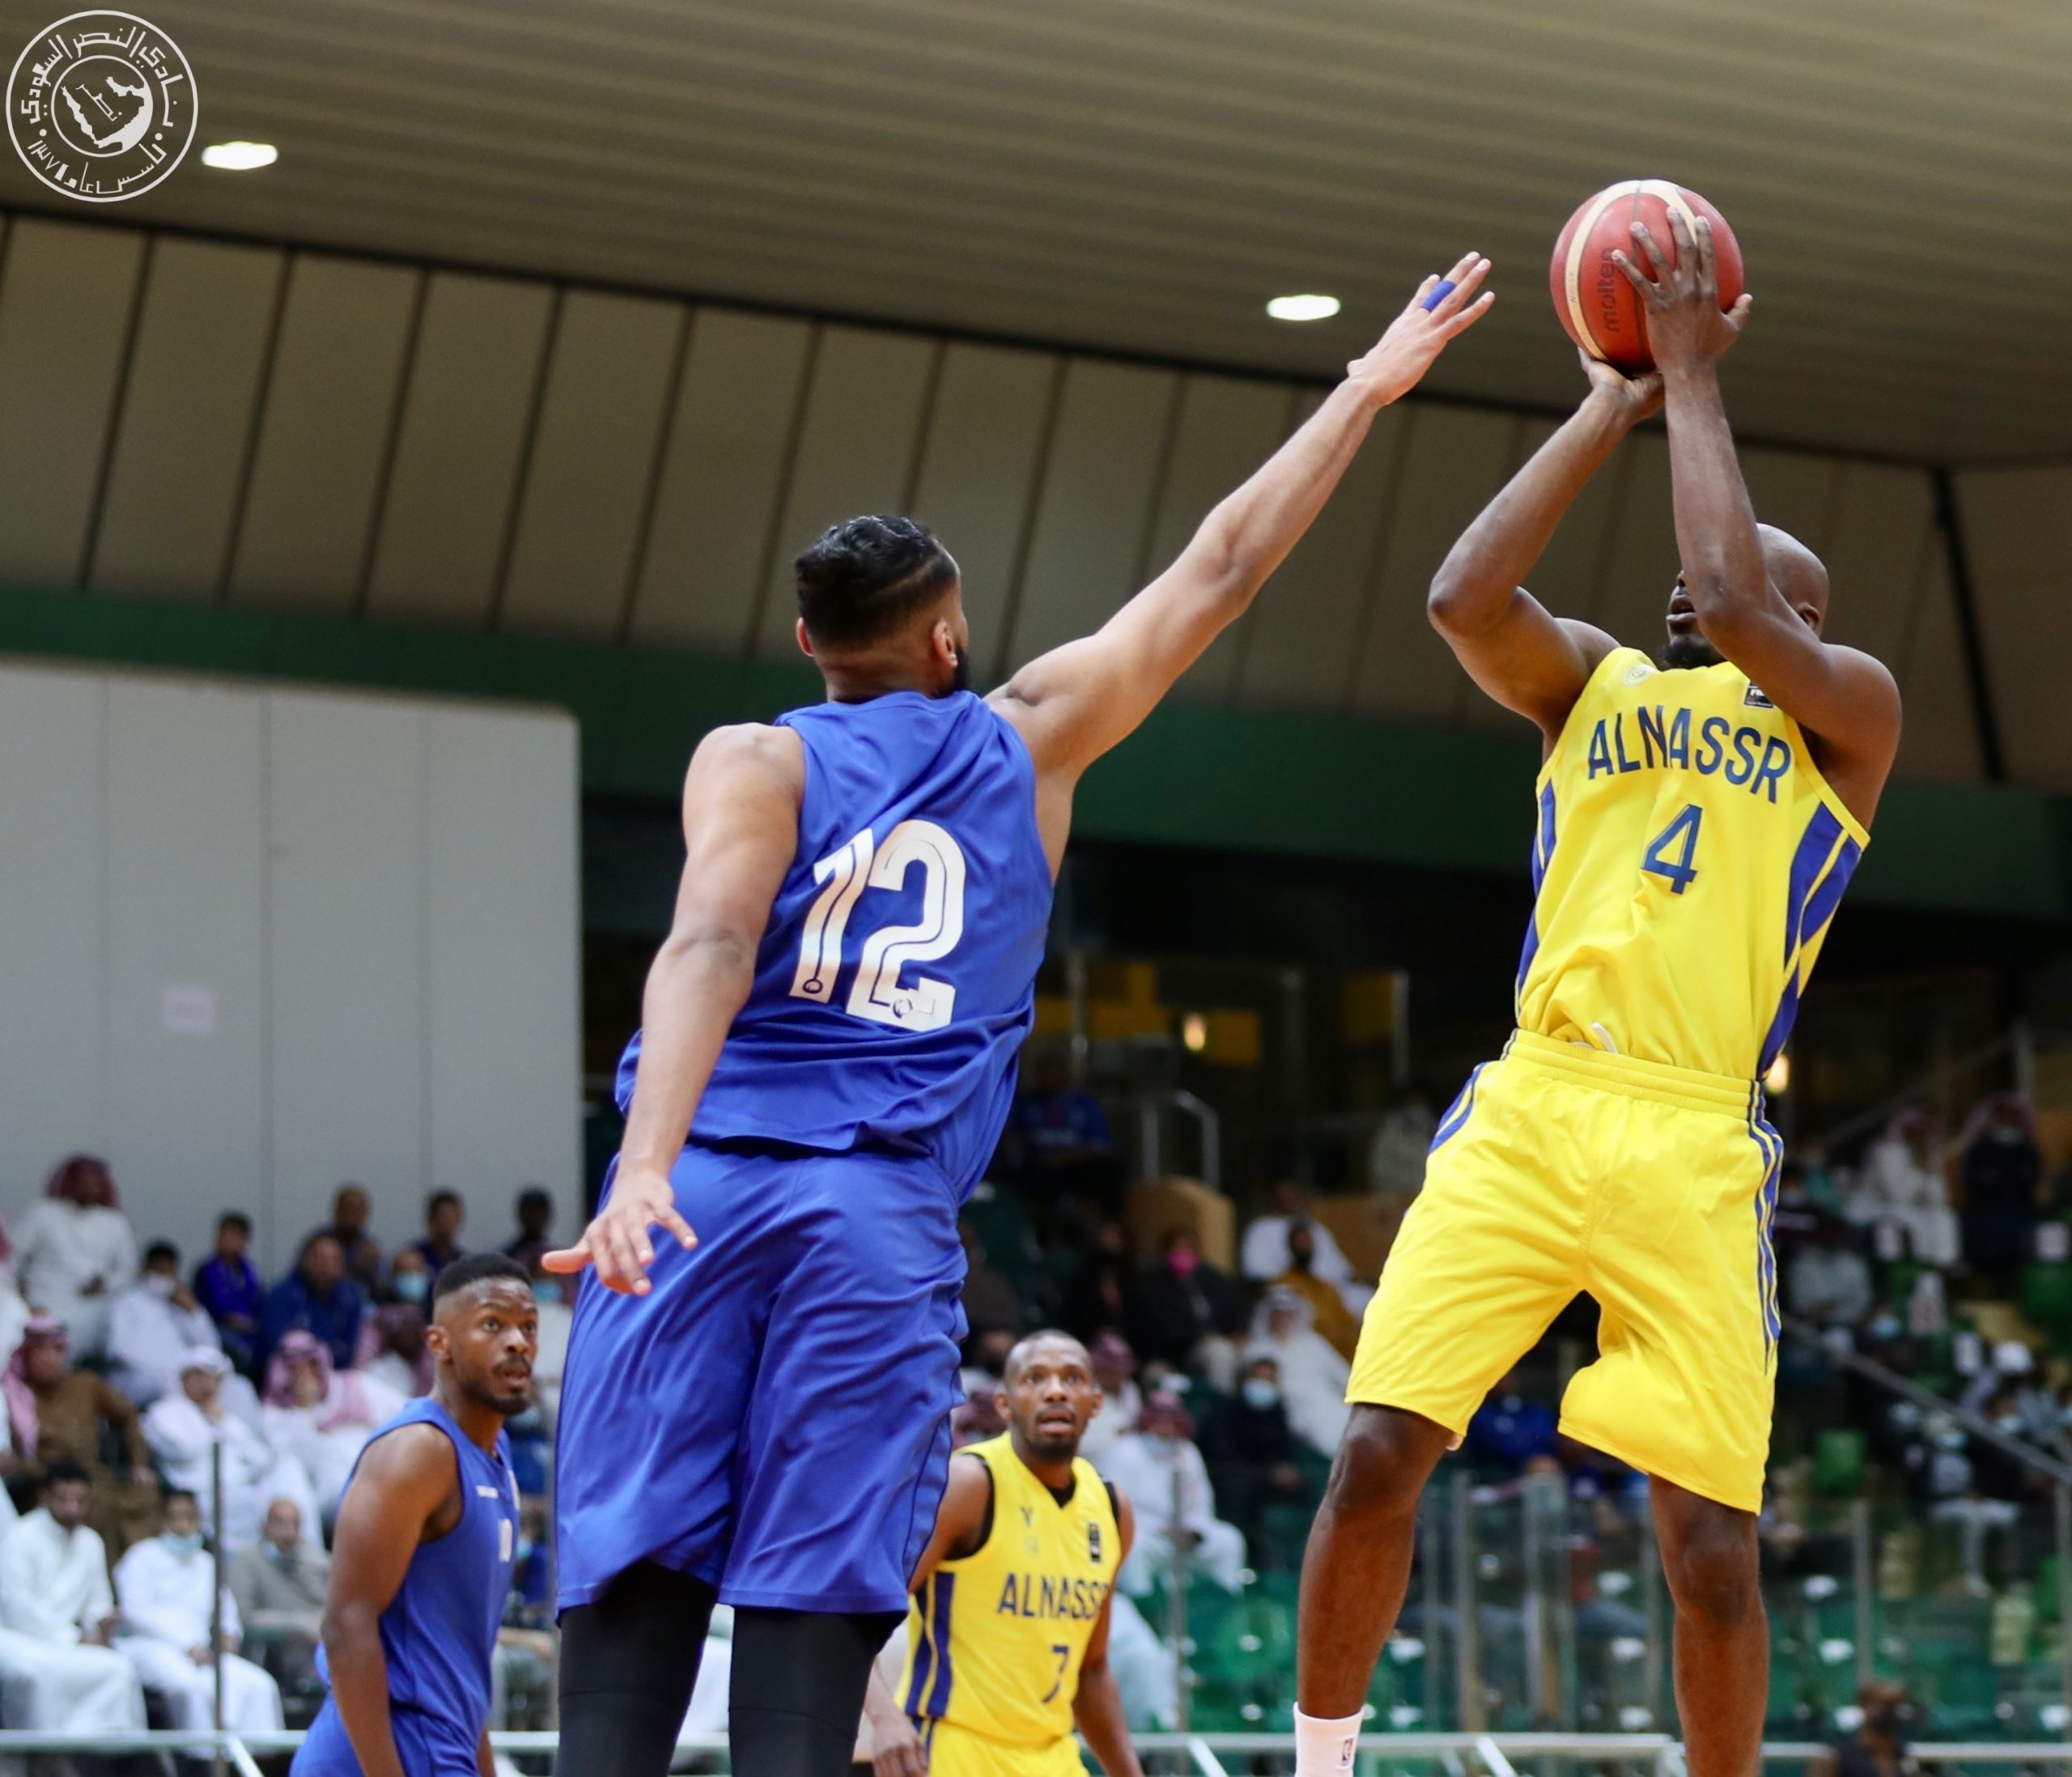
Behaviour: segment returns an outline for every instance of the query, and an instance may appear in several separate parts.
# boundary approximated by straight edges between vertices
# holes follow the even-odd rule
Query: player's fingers
[[[1666,280],[1670,272],[1669,262],[1662,248],[1645,224],[1637,221],[1632,224],[1630,232],[1633,239],[1646,260],[1657,280]]]
[[[1692,227],[1680,210],[1672,208],[1668,212],[1668,225],[1671,240],[1675,249],[1675,270],[1688,281],[1693,281],[1703,273],[1702,260]]]
[[[1453,315],[1445,324],[1442,335],[1446,339],[1450,339],[1464,331],[1490,308],[1496,299],[1494,291],[1485,291],[1467,308]]]
[[[1715,237],[1709,219],[1700,216],[1696,220],[1695,233],[1698,274],[1701,287],[1709,291],[1717,291],[1716,250]]]
[[[1752,293],[1744,293],[1737,301],[1730,312],[1738,324],[1745,321],[1752,308]]]
[[[1615,251],[1611,257],[1613,265],[1628,280],[1645,301],[1650,300],[1658,293],[1659,287],[1650,278],[1624,253]]]
[[[543,1269],[551,1273],[563,1273],[579,1272],[592,1262],[590,1238],[587,1232],[572,1248],[550,1250],[544,1255],[541,1260]]]
[[[1446,323],[1471,302],[1490,270],[1490,261],[1476,257],[1459,267],[1438,286],[1433,295],[1438,300],[1427,299],[1428,304],[1437,321]]]
[[[1412,295],[1401,313],[1404,316],[1411,315],[1420,308],[1433,291],[1441,281],[1438,274],[1430,274],[1422,279]]]
[[[666,1207],[658,1210],[657,1221],[669,1231],[685,1250],[690,1250],[697,1245],[696,1235],[686,1220],[673,1207]]]

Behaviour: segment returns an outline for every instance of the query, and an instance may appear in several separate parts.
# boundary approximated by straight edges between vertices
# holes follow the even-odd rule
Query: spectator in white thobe
[[[1133,1378],[1138,1364],[1129,1346],[1118,1333],[1106,1332],[1096,1337],[1088,1347],[1096,1380],[1103,1395],[1101,1406],[1082,1436],[1080,1454],[1104,1473],[1106,1460],[1117,1442],[1135,1426],[1143,1405],[1142,1396]]]
[[[108,1350],[113,1384],[140,1408],[146,1408],[176,1386],[180,1363],[189,1350],[221,1350],[221,1338],[214,1323],[180,1277],[178,1250],[171,1242],[159,1240],[146,1248],[142,1272],[134,1283],[115,1296],[110,1313]]]
[[[1133,1596],[1144,1596],[1157,1575],[1172,1571],[1176,1545],[1184,1551],[1187,1566],[1229,1592],[1242,1589],[1246,1550],[1241,1532],[1216,1517],[1213,1492],[1200,1452],[1192,1442],[1192,1422],[1177,1398],[1155,1392],[1146,1397],[1138,1427],[1120,1439],[1109,1453],[1105,1475],[1127,1495],[1136,1515],[1136,1540],[1117,1580],[1122,1590]]]
[[[214,1348],[189,1350],[182,1361],[178,1387],[156,1401],[143,1416],[142,1429],[153,1455],[172,1485],[192,1492],[203,1504],[204,1528],[213,1532],[211,1451],[221,1446],[224,1524],[219,1528],[226,1556],[234,1555],[258,1540],[267,1508],[274,1499],[286,1498],[298,1507],[312,1545],[318,1539],[316,1503],[312,1479],[301,1461],[275,1451],[264,1435],[229,1405],[228,1388],[234,1380],[228,1357]]]
[[[104,1346],[114,1294],[129,1284],[137,1271],[138,1246],[134,1230],[121,1210],[113,1180],[104,1160],[79,1154],[62,1162],[46,1183],[45,1196],[23,1216],[15,1241],[16,1271],[23,1295],[32,1307],[65,1321],[74,1357],[99,1357]]]
[[[1935,1265],[1953,1265],[1959,1256],[1959,1223],[1950,1205],[1939,1125],[1930,1112],[1915,1107],[1899,1112],[1866,1153],[1847,1201],[1845,1212],[1850,1222],[1864,1226],[1893,1225],[1903,1231],[1913,1258]]]
[[[1267,1290],[1255,1310],[1246,1361],[1259,1355],[1269,1356],[1276,1363],[1289,1424],[1298,1437],[1327,1457],[1335,1452],[1351,1411],[1344,1398],[1351,1368],[1342,1354],[1314,1329],[1311,1306],[1293,1290],[1280,1286]]]
[[[145,1687],[165,1698],[173,1727],[192,1732],[214,1726],[216,1664],[222,1669],[224,1728],[239,1736],[278,1732],[284,1724],[279,1687],[270,1673],[235,1652],[241,1639],[236,1603],[227,1587],[220,1593],[220,1635],[212,1630],[212,1603],[216,1595],[216,1562],[202,1539],[198,1503],[189,1492],[176,1490],[166,1495],[163,1531],[129,1548],[114,1568],[114,1582],[121,1622],[114,1646],[131,1663]]]
[[[1361,1315],[1373,1293],[1372,1286],[1357,1282],[1353,1269],[1329,1228],[1308,1216],[1306,1190],[1297,1180],[1281,1180],[1271,1187],[1272,1211],[1253,1220],[1244,1230],[1240,1248],[1241,1269],[1245,1277],[1264,1284],[1283,1277],[1290,1269],[1289,1233],[1298,1226],[1309,1229],[1314,1243],[1314,1257],[1309,1269],[1312,1275],[1338,1289],[1351,1314]]]
[[[86,1524],[90,1490],[85,1472],[77,1463],[60,1458],[48,1465],[40,1507],[0,1534],[0,1711],[8,1726],[52,1732],[119,1733],[140,1730],[146,1724],[142,1694],[133,1667],[108,1645],[116,1620],[104,1543]]]

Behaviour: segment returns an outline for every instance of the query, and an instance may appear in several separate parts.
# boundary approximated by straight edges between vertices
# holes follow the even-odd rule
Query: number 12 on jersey
[[[1643,855],[1642,871],[1664,877],[1671,882],[1673,893],[1682,895],[1697,874],[1693,862],[1704,811],[1698,804],[1687,804],[1668,826],[1650,842]]]
[[[831,1003],[848,920],[866,887],[899,891],[915,864],[923,870],[922,910],[915,924],[879,927],[866,938],[845,1009],[852,1016],[911,1031],[932,1031],[950,1022],[956,990],[950,983],[921,976],[904,988],[898,980],[904,965],[939,960],[953,950],[963,935],[966,861],[952,835],[932,822],[911,818],[896,824],[880,846],[868,827],[813,866],[815,881],[824,885],[806,913],[791,995]]]

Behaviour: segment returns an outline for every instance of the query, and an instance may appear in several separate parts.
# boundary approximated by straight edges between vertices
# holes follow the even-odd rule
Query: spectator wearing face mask
[[[316,1679],[316,1656],[330,1571],[330,1556],[304,1533],[309,1521],[295,1500],[279,1497],[267,1506],[262,1537],[230,1560],[227,1576],[249,1642],[263,1650],[263,1663],[285,1691],[312,1689]]]
[[[193,1294],[215,1324],[222,1348],[241,1371],[251,1373],[265,1294],[264,1280],[248,1255],[253,1223],[246,1214],[233,1209],[219,1218],[214,1253],[195,1269],[192,1285]]]
[[[1904,1737],[1914,1715],[1904,1687],[1891,1681],[1876,1680],[1866,1683],[1858,1692],[1859,1720],[1857,1724],[1815,1754],[1807,1763],[1807,1777],[1913,1777],[1919,1768]]]
[[[1269,1354],[1248,1354],[1236,1395],[1222,1398],[1206,1418],[1199,1441],[1214,1492],[1227,1518],[1243,1532],[1258,1566],[1286,1566],[1286,1558],[1300,1552],[1267,1546],[1263,1509],[1274,1503],[1306,1504],[1310,1490],[1297,1461],[1300,1447],[1287,1417],[1277,1363]]]
[[[268,1503],[283,1495],[296,1503],[314,1533],[316,1505],[311,1478],[299,1460],[274,1450],[259,1428],[260,1420],[249,1384],[231,1374],[227,1357],[214,1350],[195,1350],[185,1355],[176,1388],[161,1397],[143,1416],[143,1432],[151,1449],[172,1486],[192,1491],[204,1503],[204,1527],[220,1536],[226,1554],[235,1554],[257,1538]],[[220,1448],[224,1521],[219,1527],[209,1523],[215,1452]],[[232,1386],[242,1392],[249,1404],[249,1420],[227,1398]]]
[[[1266,1293],[1254,1311],[1248,1355],[1269,1355],[1276,1363],[1287,1416],[1296,1435],[1321,1455],[1335,1453],[1350,1414],[1344,1398],[1350,1371],[1347,1361],[1313,1326],[1308,1302],[1292,1291],[1277,1285]]]
[[[1327,1282],[1316,1274],[1314,1266],[1319,1256],[1316,1235],[1322,1231],[1310,1224],[1298,1224],[1289,1230],[1287,1240],[1289,1267],[1276,1281],[1276,1286],[1292,1291],[1310,1306],[1312,1324],[1319,1335],[1349,1361],[1357,1346],[1361,1320],[1347,1306],[1344,1288]]]
[[[414,1307],[422,1311],[427,1310],[431,1297],[432,1273],[422,1255],[414,1247],[405,1247],[397,1252],[390,1267],[386,1285],[381,1294],[381,1300]]]
[[[1172,1571],[1176,1550],[1184,1552],[1189,1571],[1233,1593],[1242,1589],[1246,1549],[1242,1534],[1217,1514],[1216,1497],[1200,1452],[1192,1442],[1193,1422],[1177,1398],[1166,1393],[1147,1396],[1138,1425],[1117,1442],[1108,1459],[1108,1477],[1127,1494],[1136,1514],[1136,1538],[1117,1580],[1123,1592],[1139,1598],[1149,1592],[1155,1579]]]
[[[1183,1226],[1167,1234],[1158,1260],[1140,1270],[1132,1293],[1128,1341],[1142,1362],[1159,1361],[1175,1367],[1196,1367],[1226,1392],[1234,1377],[1237,1355],[1230,1337],[1242,1324],[1242,1304],[1228,1276],[1202,1257],[1197,1236]]]
[[[544,1187],[533,1184],[520,1191],[514,1205],[518,1227],[516,1235],[503,1247],[503,1252],[526,1267],[529,1272],[538,1270],[540,1260],[553,1246],[552,1231],[555,1214],[553,1198]]]
[[[222,1680],[223,1724],[231,1734],[247,1736],[279,1732],[284,1721],[278,1686],[269,1673],[236,1653],[241,1633],[236,1601],[227,1588],[219,1592],[215,1564],[202,1537],[198,1504],[191,1492],[174,1490],[165,1496],[163,1528],[157,1536],[134,1545],[115,1565],[113,1580],[121,1622],[114,1645],[131,1663],[145,1689],[163,1698],[175,1729],[201,1732],[213,1725],[217,1677]],[[220,1609],[220,1636],[212,1635],[212,1623]]]
[[[134,1282],[116,1296],[110,1313],[108,1350],[113,1383],[138,1408],[146,1408],[176,1385],[180,1363],[190,1350],[221,1350],[221,1339],[214,1322],[180,1279],[178,1251],[169,1241],[154,1241],[146,1251],[142,1269]]]
[[[426,1205],[427,1232],[425,1237],[414,1243],[412,1249],[421,1256],[434,1283],[442,1268],[467,1255],[458,1239],[465,1223],[465,1205],[458,1192],[444,1188],[431,1192]]]

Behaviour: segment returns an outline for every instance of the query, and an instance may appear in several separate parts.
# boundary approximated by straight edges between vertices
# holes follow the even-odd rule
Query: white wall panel
[[[1409,428],[1407,407],[1394,405],[1377,415],[1368,438],[1322,512],[1266,587],[1238,628],[1239,695],[1246,703],[1274,706],[1335,708],[1343,702],[1348,670],[1357,640],[1361,593],[1372,576]],[[1322,394],[1306,391],[1293,415],[1298,423],[1315,410]]]
[[[1357,710],[1395,717],[1428,718],[1450,714],[1458,699],[1458,664],[1429,623],[1426,606],[1431,579],[1461,533],[1497,490],[1516,461],[1525,436],[1523,421],[1478,410],[1433,406],[1415,410],[1400,484],[1394,500],[1375,580],[1365,592],[1367,605],[1362,649],[1350,696]]]
[[[106,1076],[102,1065],[104,1030],[104,686],[98,675],[0,667],[0,1205],[11,1213],[38,1191],[50,1167],[70,1150],[100,1149],[107,1141]]]
[[[369,1186],[384,1241],[421,1234],[421,1185],[427,1176],[426,1009],[427,809],[423,708],[366,697],[281,692],[270,698],[268,976],[271,1030],[268,1081],[276,1251],[325,1218],[334,1187],[350,1178]]]
[[[1133,578],[1140,584],[1159,573],[1176,558],[1211,509],[1256,470],[1280,442],[1293,412],[1293,390],[1284,384],[1195,373],[1187,377],[1144,556]],[[1247,638],[1242,621],[1217,637],[1178,687],[1178,695],[1199,699],[1225,697],[1233,692]]]
[[[1835,460],[1805,453],[1744,448],[1739,452],[1743,477],[1757,521],[1787,531],[1817,555],[1825,555],[1835,521],[1843,466]]]
[[[754,648],[762,657],[788,660],[796,657],[794,559],[827,525],[862,513],[895,510],[904,502],[910,483],[936,344],[927,339],[851,327],[825,328],[815,359],[775,551],[765,586]]]
[[[807,323],[708,308],[695,314],[629,631],[633,642],[702,648],[731,658],[741,653],[748,640],[763,555],[774,519],[813,331]]]
[[[998,673],[1098,627],[1131,592],[1176,380],[1171,372],[1083,359],[1068,368],[1033,530],[1030,554],[1006,657],[995,667]]]
[[[2067,721],[2065,681],[2072,624],[2067,621],[2066,568],[2072,558],[2072,469],[2053,467],[1971,472],[1959,478],[1959,491],[1977,615],[1985,642],[1986,664],[2007,771],[2015,780],[2060,787],[2072,785],[2072,721]]]
[[[1034,476],[1059,360],[1051,355],[960,342],[947,346],[939,379],[915,496],[913,516],[935,529],[960,563],[965,607],[979,661],[990,661],[997,654],[1015,558],[1034,495]]]
[[[507,629],[616,638],[620,627],[664,406],[672,399],[671,373],[686,311],[677,304],[615,295],[576,293],[565,300],[524,495],[499,626]]]
[[[81,569],[87,527],[105,443],[143,251],[142,234],[121,229],[67,225],[18,215],[7,232],[4,283],[0,284],[0,412],[23,418],[0,429],[0,572],[19,585],[55,587],[74,585]]]
[[[427,292],[370,580],[367,608],[377,614],[425,614],[457,622],[478,622],[486,617],[510,512],[551,304],[551,292],[544,285],[442,272]]]
[[[156,244],[151,262],[88,580],[94,589],[213,599],[225,569],[234,512],[243,478],[282,265],[278,251],[164,237]]]
[[[567,1192],[580,1173],[580,985],[578,978],[577,734],[572,719],[550,713],[520,719],[503,713],[439,706],[428,712],[428,1037],[431,1101],[429,1184],[461,1189],[475,1205],[479,1231],[502,1226],[513,1190],[531,1180]]]
[[[235,542],[229,591],[233,600],[331,610],[348,610],[357,598],[421,274],[397,267],[317,255],[302,255],[293,263],[244,515]]]
[[[112,678],[108,682],[107,914],[108,1148],[130,1215],[140,1229],[171,1237],[189,1254],[208,1237],[215,1214],[227,1207],[265,1207],[267,1200],[265,702],[252,691],[173,679]]]

